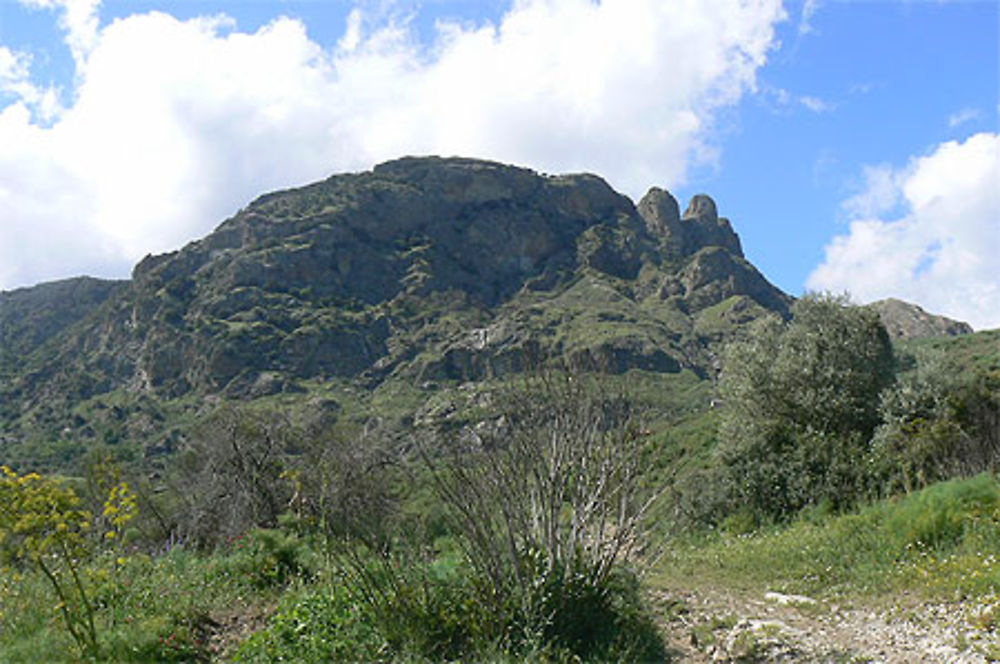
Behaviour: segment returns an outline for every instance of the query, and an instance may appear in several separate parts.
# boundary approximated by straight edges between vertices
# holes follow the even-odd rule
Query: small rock
[[[786,606],[791,605],[815,605],[818,603],[815,599],[802,595],[790,595],[774,592],[767,592],[764,596],[765,600]]]

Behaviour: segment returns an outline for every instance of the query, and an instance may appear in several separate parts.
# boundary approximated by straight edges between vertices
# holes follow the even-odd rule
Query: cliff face
[[[891,337],[896,339],[909,338],[954,336],[973,333],[973,329],[967,323],[928,313],[917,305],[890,298],[873,303],[869,306],[877,312]]]
[[[371,172],[338,175],[310,186],[263,195],[202,239],[169,254],[144,258],[128,283],[75,282],[87,295],[73,298],[77,305],[31,330],[5,323],[5,346],[18,349],[19,361],[5,360],[6,377],[0,387],[11,418],[41,402],[68,404],[115,389],[167,399],[193,393],[246,398],[308,389],[308,384],[333,378],[354,380],[368,388],[387,381],[474,380],[520,370],[528,357],[569,356],[617,373],[635,367],[659,372],[711,371],[715,345],[738,327],[769,311],[785,315],[791,299],[766,281],[742,254],[739,238],[708,196],[696,196],[683,214],[671,194],[655,187],[636,206],[595,175],[543,176],[526,169],[470,159],[406,158],[376,166]],[[13,319],[11,302],[28,300],[15,293],[0,296],[0,322]],[[45,285],[36,294],[65,290],[69,286]]]

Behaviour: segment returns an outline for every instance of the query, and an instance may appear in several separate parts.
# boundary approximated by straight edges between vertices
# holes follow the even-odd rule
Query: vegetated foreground
[[[468,160],[410,159],[258,200],[208,238],[171,255],[144,260],[131,283],[115,284],[82,280],[0,295],[0,460],[6,462],[0,484],[0,661],[299,661],[987,661],[1000,656],[996,633],[1000,619],[1000,482],[1000,332],[975,332],[902,304],[856,308],[843,298],[811,295],[794,302],[765,281],[742,257],[738,238],[707,197],[697,196],[683,217],[669,193],[653,189],[637,207],[592,176],[544,178],[528,171]],[[535,247],[492,244],[542,229]]]
[[[989,661],[999,656],[996,632],[1000,619],[1000,481],[993,475],[999,406],[995,370],[955,382],[945,358],[877,360],[895,354],[875,318],[834,298],[806,298],[795,305],[790,323],[762,322],[729,348],[720,383],[721,412],[696,415],[720,420],[717,447],[705,462],[677,476],[674,455],[701,426],[682,419],[667,437],[649,433],[648,394],[606,375],[555,368],[475,394],[478,425],[411,433],[305,431],[272,410],[224,409],[204,421],[171,472],[157,481],[125,478],[128,471],[107,455],[95,455],[81,481],[3,471],[0,526],[7,565],[0,590],[0,652],[7,661],[445,661],[457,659],[523,661]],[[869,412],[852,399],[873,384],[881,396]],[[814,390],[843,396],[813,412]],[[779,349],[754,364],[747,352],[763,345]],[[804,373],[811,377],[794,393],[781,387]],[[771,393],[745,388],[759,379],[775,386]],[[753,467],[736,449],[756,446]],[[730,418],[754,418],[735,429]],[[826,411],[844,406],[836,419]]]

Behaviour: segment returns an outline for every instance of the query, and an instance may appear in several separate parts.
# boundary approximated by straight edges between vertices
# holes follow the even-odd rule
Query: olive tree
[[[894,381],[894,355],[888,335],[877,314],[868,308],[851,306],[846,297],[810,294],[794,304],[790,322],[771,317],[756,322],[746,338],[728,345],[718,388],[724,407],[719,434],[719,453],[732,500],[759,515],[781,517],[822,501],[837,507],[852,503],[866,492],[869,476],[866,467],[871,438],[880,421],[880,393]]]
[[[883,421],[875,432],[873,447],[886,492],[918,490],[931,483],[958,476],[969,476],[986,471],[996,471],[1000,463],[1000,373],[975,373],[971,376],[961,375],[949,366],[943,353],[924,351],[907,358],[912,366],[900,374],[895,385],[884,393],[879,406]]]

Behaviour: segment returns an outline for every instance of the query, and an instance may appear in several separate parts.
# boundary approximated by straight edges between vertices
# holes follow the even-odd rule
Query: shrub
[[[341,584],[317,584],[302,591],[287,594],[265,628],[254,633],[241,645],[233,659],[238,662],[253,663],[296,661],[304,664],[340,661],[382,661],[386,651],[384,643],[364,605],[356,603]]]
[[[229,553],[222,563],[223,570],[236,577],[244,579],[255,588],[261,589],[285,585],[296,578],[309,578],[315,566],[309,549],[298,536],[276,529],[265,529],[257,528],[233,540]]]
[[[846,298],[810,295],[795,303],[790,323],[767,317],[752,326],[748,337],[727,346],[720,382],[720,394],[724,406],[719,435],[720,480],[730,492],[730,507],[750,508],[763,516],[784,518],[825,499],[841,510],[869,496],[870,473],[862,460],[867,456],[869,441],[879,421],[879,394],[894,381],[894,358],[889,338],[875,311],[850,306]]]
[[[100,652],[93,599],[93,588],[86,576],[85,563],[106,547],[113,549],[135,512],[135,497],[126,482],[120,482],[111,486],[101,517],[104,527],[92,533],[93,515],[81,508],[82,501],[74,491],[58,479],[31,473],[21,476],[6,466],[0,466],[0,553],[6,559],[38,569],[48,581],[57,599],[55,610],[62,617],[64,625],[83,656],[89,658],[96,658]]]
[[[529,378],[521,388],[494,395],[501,416],[450,442],[452,456],[434,456],[425,444],[420,450],[442,501],[448,511],[478,593],[473,602],[485,616],[499,617],[502,630],[493,637],[518,653],[529,647],[553,648],[571,657],[607,659],[619,638],[631,642],[638,624],[618,618],[618,610],[627,605],[642,613],[617,582],[642,545],[645,515],[659,494],[642,483],[641,463],[648,443],[631,400],[624,394],[609,392],[599,377],[573,372],[551,372]]]

